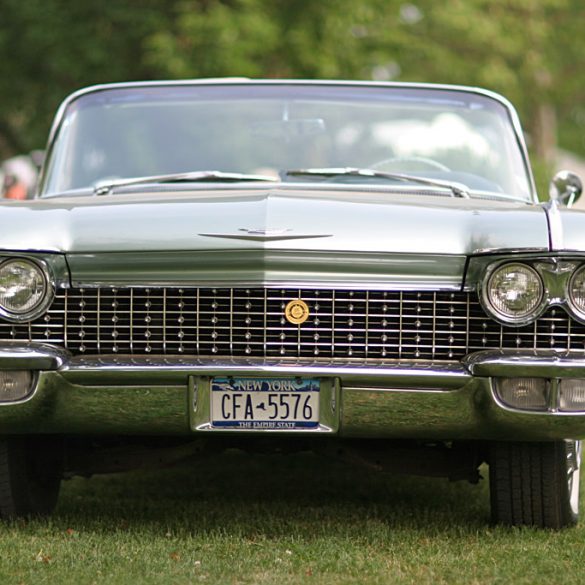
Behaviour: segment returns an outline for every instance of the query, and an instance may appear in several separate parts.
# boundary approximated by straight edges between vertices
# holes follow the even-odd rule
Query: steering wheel
[[[383,167],[391,167],[405,163],[408,166],[412,166],[416,167],[418,165],[426,166],[433,170],[436,170],[444,172],[451,172],[450,168],[442,163],[427,157],[411,156],[399,156],[397,157],[393,157],[376,162],[369,166],[370,169],[383,171],[388,170]]]

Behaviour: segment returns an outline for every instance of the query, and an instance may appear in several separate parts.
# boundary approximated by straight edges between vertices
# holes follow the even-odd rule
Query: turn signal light
[[[0,371],[0,402],[11,402],[20,400],[26,397],[31,392],[33,384],[33,374],[29,371]]]
[[[585,411],[585,379],[561,379],[559,382],[559,410],[562,411],[572,412]]]
[[[549,401],[550,387],[548,379],[544,378],[499,378],[496,382],[496,391],[498,396],[503,403],[510,407],[521,410],[544,411],[548,409]]]

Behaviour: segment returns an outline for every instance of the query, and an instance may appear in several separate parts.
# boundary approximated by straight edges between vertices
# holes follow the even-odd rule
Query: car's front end
[[[81,437],[170,437],[208,444],[244,445],[257,438],[316,447],[334,444],[366,459],[395,454],[406,470],[444,474],[474,480],[482,460],[491,463],[495,519],[514,524],[565,526],[576,519],[580,438],[585,437],[585,242],[579,240],[579,213],[566,220],[556,204],[537,206],[517,121],[508,104],[487,93],[456,88],[239,81],[196,84],[143,84],[94,88],[70,99],[58,116],[39,200],[3,205],[0,262],[0,428],[9,445],[58,437],[61,469],[79,472],[83,458],[73,456]],[[158,109],[166,94],[174,105],[164,114],[185,124],[186,106],[198,101],[204,106],[199,125],[205,125],[220,96],[241,99],[246,117],[261,107],[267,121],[250,120],[230,137],[234,152],[245,147],[241,168],[208,168],[207,158],[220,157],[227,144],[194,125],[207,138],[194,169],[157,166],[138,169],[157,149],[142,148],[139,126],[147,103]],[[138,155],[120,166],[121,147],[115,129],[125,119]],[[528,513],[512,503],[518,473],[532,476],[533,485],[524,485],[521,507],[534,500]],[[534,495],[543,477],[553,477],[557,495]],[[346,159],[361,143],[374,164]],[[4,515],[32,511],[30,507],[0,502]],[[412,114],[418,95],[422,104],[417,120],[398,117],[399,108]],[[166,140],[181,138],[163,133],[161,161],[182,157],[163,148]],[[370,111],[346,120],[368,96]],[[394,112],[384,113],[384,99],[394,91]],[[108,129],[100,116],[118,108]],[[109,164],[112,143],[120,150]],[[284,166],[283,153],[295,159]],[[386,147],[394,156],[379,156]]]
[[[35,319],[15,318],[6,312],[0,325],[0,362],[3,372],[0,418],[4,433],[179,434],[222,431],[284,431],[336,434],[340,436],[458,440],[549,440],[584,437],[585,392],[582,371],[584,363],[585,325],[572,298],[581,294],[583,263],[575,254],[562,259],[536,254],[474,257],[467,265],[467,273],[480,277],[452,290],[429,289],[413,283],[390,288],[374,282],[354,282],[352,286],[260,284],[246,278],[236,283],[220,281],[202,286],[188,268],[178,283],[137,285],[133,265],[143,274],[149,262],[167,263],[163,271],[181,271],[162,256],[141,261],[141,252],[113,259],[127,270],[109,283],[90,281],[70,285],[66,256],[22,253],[6,256],[0,266],[1,283],[20,278],[28,291],[32,277],[22,271],[37,271],[51,301]],[[318,417],[306,428],[276,410],[273,417],[246,422],[231,414],[213,422],[211,384],[214,378],[316,379],[322,386]],[[516,325],[498,323],[481,298],[494,270],[523,279],[525,266],[554,286],[577,285],[548,300],[529,322]],[[242,271],[242,263],[265,263],[267,272],[286,273],[288,263],[300,262],[297,251],[270,260],[268,253],[210,253],[214,264]],[[313,269],[321,263],[332,281],[338,278],[330,263],[341,263],[344,255],[312,254]],[[384,260],[353,253],[350,261],[359,263],[363,272]],[[396,258],[385,263],[387,273],[402,262],[417,263],[417,258]],[[288,312],[300,303],[305,308],[300,323]],[[107,259],[89,258],[80,262],[100,262],[101,271]]]

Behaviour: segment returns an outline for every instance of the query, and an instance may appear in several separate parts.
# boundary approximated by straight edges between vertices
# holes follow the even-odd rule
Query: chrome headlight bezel
[[[8,257],[0,258],[0,270],[8,265],[12,263],[19,263],[28,265],[31,269],[36,271],[37,275],[42,279],[43,287],[42,293],[37,302],[31,307],[23,311],[15,311],[0,304],[0,316],[5,320],[16,323],[21,322],[25,322],[33,320],[44,313],[54,298],[54,284],[50,276],[49,270],[44,262],[26,257],[14,256]]]
[[[482,305],[487,314],[502,324],[513,326],[523,326],[534,322],[544,311],[548,303],[546,287],[542,277],[538,271],[528,263],[516,261],[506,261],[489,266],[481,285],[480,297]],[[512,267],[517,266],[533,275],[539,284],[540,290],[536,304],[528,310],[519,315],[513,315],[503,312],[493,303],[490,295],[492,282],[502,268],[503,269]]]

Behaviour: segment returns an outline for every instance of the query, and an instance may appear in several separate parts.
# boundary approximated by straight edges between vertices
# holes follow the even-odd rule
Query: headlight
[[[521,324],[529,322],[536,317],[543,300],[544,290],[542,280],[536,271],[528,265],[517,263],[507,263],[494,270],[490,276],[484,289],[484,297],[487,307],[497,320],[509,323]]]
[[[576,271],[571,278],[569,285],[569,298],[574,310],[581,314],[581,318],[585,318],[585,266],[583,266]]]
[[[48,283],[44,272],[39,265],[31,261],[23,259],[12,259],[0,263],[0,311],[5,317],[17,320],[25,320],[34,317],[47,301],[48,293]]]

